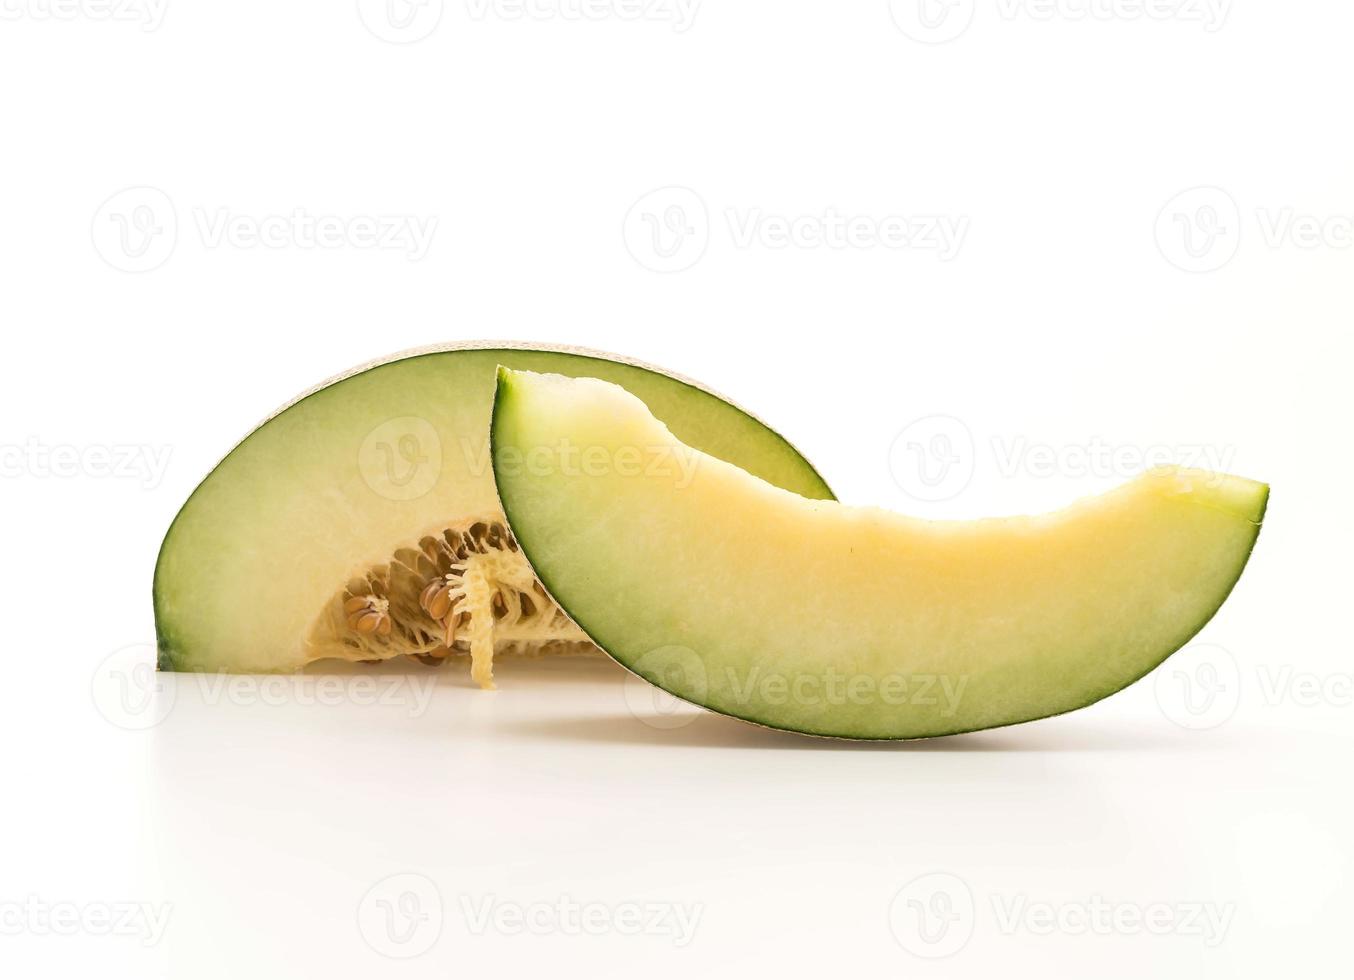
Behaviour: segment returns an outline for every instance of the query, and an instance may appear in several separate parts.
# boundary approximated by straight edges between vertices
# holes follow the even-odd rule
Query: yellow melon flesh
[[[1193,636],[1218,609],[1239,577],[1256,540],[1269,491],[1264,483],[1196,470],[1156,470],[1112,491],[1051,514],[957,522],[930,521],[798,496],[682,443],[631,394],[608,382],[500,369],[492,435],[496,482],[508,522],[535,572],[556,601],[602,648],[627,667],[682,698],[763,725],[822,735],[862,738],[911,738],[967,731],[1036,719],[1089,705],[1140,678]]]

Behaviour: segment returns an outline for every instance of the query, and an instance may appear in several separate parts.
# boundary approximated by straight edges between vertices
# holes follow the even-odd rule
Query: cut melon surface
[[[383,660],[406,654],[431,663],[469,653],[477,682],[489,687],[494,653],[595,651],[587,637],[544,594],[504,523],[493,482],[487,435],[498,365],[609,378],[628,387],[685,439],[797,493],[830,498],[826,484],[790,444],[755,418],[695,384],[638,364],[590,352],[485,344],[411,352],[326,384],[284,408],[250,434],[202,482],[182,508],[164,539],[155,572],[154,603],[161,670],[288,672],[320,659]]]
[[[631,394],[608,381],[536,374],[500,369],[491,438],[497,489],[512,532],[548,593],[601,648],[632,671],[684,700],[762,725],[818,735],[872,739],[928,737],[1012,724],[1085,707],[1142,677],[1190,639],[1216,612],[1238,579],[1256,542],[1269,488],[1252,480],[1195,470],[1161,469],[1055,513],[973,521],[929,521],[797,495],[686,444]],[[636,467],[640,459],[666,459],[664,466]]]

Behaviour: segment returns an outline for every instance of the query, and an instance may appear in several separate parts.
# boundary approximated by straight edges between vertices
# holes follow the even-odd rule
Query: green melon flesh
[[[886,739],[935,736],[1029,721],[1086,706],[1132,683],[1180,647],[1212,617],[1236,582],[1257,539],[1269,488],[1251,480],[1193,470],[1159,470],[1053,514],[962,522],[927,521],[795,495],[686,445],[630,394],[611,383],[502,370],[491,438],[498,491],[514,536],[552,597],[597,643],[623,665],[682,699],[765,726],[827,736]],[[586,469],[554,453],[559,445],[589,446],[594,465]],[[669,466],[636,472],[631,459],[667,457]]]
[[[411,654],[437,660],[473,648],[510,644],[532,648],[587,642],[586,637],[547,601],[503,527],[487,449],[496,365],[601,377],[623,384],[686,440],[796,493],[827,499],[832,495],[817,473],[786,441],[753,417],[697,386],[644,367],[586,353],[499,345],[420,352],[367,368],[307,394],[256,429],[195,490],[170,527],[159,556],[153,588],[161,669],[248,672],[291,671],[322,657],[368,660]],[[435,621],[418,605],[423,580],[468,554],[473,568],[457,586],[455,612]],[[380,588],[397,592],[384,600],[388,623],[364,633],[350,625],[365,614],[348,612],[346,601],[378,601]],[[477,678],[488,687],[487,664],[476,663]]]

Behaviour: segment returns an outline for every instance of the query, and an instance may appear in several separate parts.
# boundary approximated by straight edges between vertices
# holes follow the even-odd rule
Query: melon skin
[[[683,700],[763,726],[815,735],[862,739],[904,739],[940,736],[1025,722],[1085,707],[1143,677],[1198,632],[1230,595],[1256,543],[1270,488],[1252,480],[1194,470],[1155,470],[1119,488],[1051,514],[960,522],[924,521],[880,510],[803,498],[686,445],[626,391],[604,381],[540,376],[501,370],[491,437],[500,499],[515,537],[549,594],[600,647],[627,668]],[[550,472],[510,464],[563,438],[596,447],[614,459],[629,448],[662,446],[682,462],[663,474]]]
[[[317,658],[308,638],[346,581],[389,559],[393,550],[450,526],[500,514],[489,458],[488,431],[497,365],[610,378],[641,394],[653,411],[695,443],[798,493],[829,499],[832,492],[815,470],[788,442],[757,419],[695,383],[634,362],[591,351],[498,343],[471,344],[409,352],[362,368],[311,391],[283,408],[247,436],[198,486],[172,522],[158,555],[153,590],[159,667],[167,671],[290,672]]]

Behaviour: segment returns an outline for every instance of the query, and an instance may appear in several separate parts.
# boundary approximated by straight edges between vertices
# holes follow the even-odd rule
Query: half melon
[[[1259,533],[1269,488],[1252,480],[1194,470],[1159,470],[1054,514],[964,522],[927,521],[800,495],[690,445],[615,383],[501,370],[491,433],[497,488],[512,532],[549,594],[598,645],[629,669],[680,698],[761,725],[819,735],[876,739],[927,737],[1012,724],[1081,708],[1125,687],[1178,649],[1213,616],[1238,580]],[[591,468],[572,466],[555,452],[563,445],[589,446]],[[665,466],[638,469],[634,459],[667,459]]]
[[[281,410],[241,442],[195,490],[170,527],[159,554],[153,587],[160,669],[243,672],[291,671],[324,657],[366,662],[408,655],[433,663],[468,652],[476,680],[489,687],[495,651],[548,652],[593,649],[587,637],[545,596],[505,526],[495,490],[487,447],[496,365],[605,378],[626,386],[686,441],[797,494],[830,499],[828,486],[790,444],[755,418],[695,384],[643,366],[584,351],[472,345],[404,354],[323,385]]]

